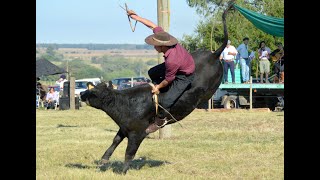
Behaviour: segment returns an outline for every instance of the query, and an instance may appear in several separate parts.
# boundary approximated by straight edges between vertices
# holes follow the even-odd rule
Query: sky
[[[87,43],[118,44],[145,44],[144,40],[147,36],[152,34],[152,30],[148,28],[144,25],[138,22],[135,31],[132,33],[126,13],[119,5],[124,7],[124,3],[127,3],[129,9],[134,10],[138,15],[151,21],[157,24],[157,0],[36,0],[36,43],[55,43],[59,44],[66,43],[74,44]],[[169,33],[180,40],[184,34],[188,35],[192,35],[201,17],[197,14],[195,8],[188,7],[186,0],[170,0],[170,26]],[[136,22],[131,19],[132,25]]]

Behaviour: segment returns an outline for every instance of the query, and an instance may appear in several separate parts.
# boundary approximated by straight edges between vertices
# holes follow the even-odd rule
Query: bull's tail
[[[223,12],[222,17],[223,24],[224,30],[224,39],[223,43],[214,53],[215,57],[219,57],[222,52],[226,46],[227,45],[228,37],[228,33],[226,23],[226,16],[228,11],[233,5],[235,0],[231,0],[229,3],[229,4],[225,11]]]

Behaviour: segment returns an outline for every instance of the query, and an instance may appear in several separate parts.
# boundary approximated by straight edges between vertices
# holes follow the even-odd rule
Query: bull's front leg
[[[104,154],[101,159],[100,164],[103,164],[101,165],[108,163],[110,157],[116,148],[122,141],[125,137],[125,136],[122,132],[120,128],[119,130],[113,140],[113,141],[112,145],[108,148]]]
[[[144,131],[140,133],[129,133],[128,138],[128,144],[126,149],[125,160],[123,169],[122,173],[125,174],[129,168],[130,164],[134,157],[140,145],[143,140],[147,135]]]

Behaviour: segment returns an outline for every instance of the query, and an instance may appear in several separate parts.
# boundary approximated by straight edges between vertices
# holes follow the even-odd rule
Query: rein
[[[179,125],[183,128],[183,127],[178,120],[175,119],[171,113],[162,106],[161,106],[158,101],[158,97],[157,95],[159,94],[154,93],[152,99],[153,97],[154,104],[155,102],[156,112],[156,116],[158,113],[158,106],[161,108],[173,118],[167,121],[169,122],[173,120],[176,122],[178,122]],[[153,83],[148,83],[151,87],[155,87]]]

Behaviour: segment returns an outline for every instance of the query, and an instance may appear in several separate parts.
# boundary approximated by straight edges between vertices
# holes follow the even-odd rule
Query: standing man
[[[165,62],[156,66],[151,68],[148,73],[152,81],[156,84],[151,92],[157,94],[161,92],[165,92],[159,98],[159,102],[164,108],[170,112],[170,109],[177,100],[183,93],[186,90],[191,87],[191,83],[194,78],[195,64],[193,58],[189,52],[178,43],[177,39],[152,22],[146,19],[139,16],[132,10],[128,10],[127,14],[133,19],[140,22],[153,30],[153,34],[145,38],[145,42],[150,45],[153,45],[155,49],[158,53],[164,53],[164,58]],[[163,127],[168,123],[167,118],[168,114],[161,108],[155,120],[155,123],[151,124],[146,130],[147,133],[152,133]]]
[[[234,68],[235,68],[234,63],[234,58],[237,54],[238,53],[235,47],[231,45],[231,41],[229,40],[228,39],[227,45],[223,51],[220,56],[220,60],[223,60],[224,62],[224,83],[227,84],[228,84],[228,70],[230,67],[230,71],[232,76],[232,82],[234,85],[235,81],[235,77]]]
[[[60,91],[64,90],[63,89],[64,82],[68,81],[67,80],[65,75],[61,75],[60,77],[56,82],[57,85],[58,83],[60,87]]]
[[[243,43],[239,45],[237,49],[238,53],[238,58],[240,61],[242,75],[242,79],[243,83],[250,83],[249,80],[250,62],[248,50],[248,43],[249,39],[250,38],[246,37],[243,39]]]

